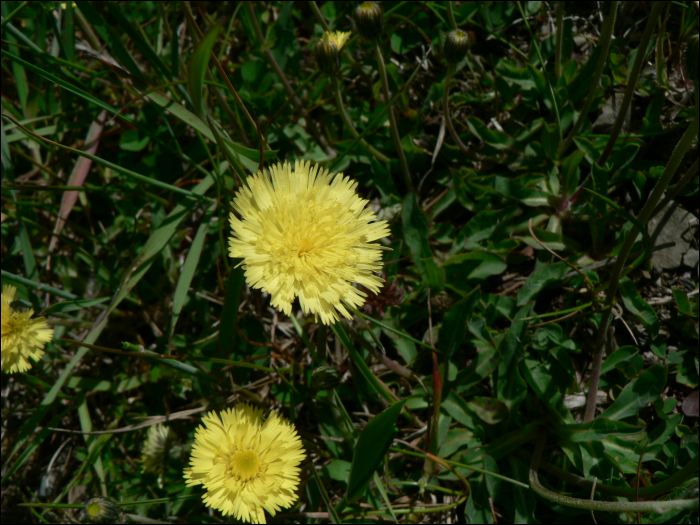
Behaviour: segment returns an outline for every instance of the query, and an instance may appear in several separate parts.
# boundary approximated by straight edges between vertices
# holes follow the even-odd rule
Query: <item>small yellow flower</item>
[[[325,47],[328,48],[333,44],[335,44],[340,52],[343,48],[347,42],[351,36],[351,32],[331,31],[324,31],[322,40]]]
[[[14,311],[11,307],[16,291],[16,286],[5,285],[2,290],[1,301],[1,370],[10,373],[23,372],[31,368],[32,364],[30,360],[37,361],[44,355],[43,348],[53,338],[53,329],[49,328],[44,317],[39,317],[31,320],[33,313],[31,309],[25,312]]]
[[[293,300],[298,296],[303,313],[312,313],[328,325],[339,320],[338,312],[350,319],[350,315],[344,305],[356,308],[364,305],[366,294],[351,285],[357,282],[376,294],[383,285],[383,280],[372,273],[381,271],[383,247],[373,241],[386,237],[390,233],[385,221],[376,221],[376,215],[355,192],[357,183],[340,174],[336,175],[306,161],[296,161],[293,169],[289,163],[278,163],[265,172],[249,177],[247,185],[239,190],[232,203],[232,208],[242,216],[241,221],[231,212],[230,219],[233,235],[230,239],[230,256],[241,259],[248,285],[270,293],[272,306],[291,316]]]
[[[207,491],[203,500],[207,506],[220,510],[225,516],[233,514],[237,519],[253,523],[266,523],[264,509],[274,516],[279,509],[290,507],[297,498],[296,490],[299,483],[299,464],[307,457],[293,425],[288,421],[274,412],[263,422],[263,410],[245,403],[219,413],[211,412],[203,418],[204,426],[197,428],[189,468],[184,469],[188,487],[202,484]]]
[[[351,32],[329,31],[325,31],[321,40],[318,41],[315,48],[315,56],[320,70],[327,75],[333,76],[337,74],[340,69],[340,52],[351,36]]]

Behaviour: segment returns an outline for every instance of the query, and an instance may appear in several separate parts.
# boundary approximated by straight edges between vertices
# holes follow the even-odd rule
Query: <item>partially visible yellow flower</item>
[[[16,291],[16,286],[5,285],[2,290],[1,301],[1,370],[10,373],[23,372],[31,368],[33,363],[29,360],[38,361],[44,354],[43,349],[46,343],[52,340],[53,334],[53,329],[49,328],[45,318],[41,317],[30,319],[33,314],[33,309],[24,312],[14,311],[11,307]]]
[[[279,509],[290,507],[297,498],[296,492],[299,482],[299,464],[307,457],[293,425],[273,411],[264,422],[262,409],[244,403],[219,413],[211,412],[203,418],[204,425],[197,428],[189,468],[184,469],[188,487],[202,484],[207,491],[203,499],[207,506],[220,510],[225,516],[233,514],[237,519],[253,523],[266,523],[264,509],[274,516]]]
[[[372,242],[390,235],[386,221],[376,221],[376,215],[355,192],[357,183],[342,174],[337,175],[304,161],[296,161],[293,169],[289,163],[272,165],[264,174],[260,172],[248,178],[247,185],[240,189],[231,205],[241,216],[241,221],[231,212],[230,219],[233,235],[230,239],[230,257],[243,258],[242,263],[248,285],[270,293],[272,306],[291,316],[293,300],[298,296],[303,313],[312,313],[328,325],[339,320],[338,312],[351,319],[345,305],[355,308],[362,306],[367,295],[351,285],[357,282],[376,294],[383,285],[383,279],[373,274],[382,268],[382,245]]]
[[[315,48],[315,56],[320,70],[324,73],[332,76],[337,74],[340,69],[340,52],[351,36],[351,32],[329,31],[325,31],[321,40],[318,41]]]
[[[322,39],[324,46],[328,48],[331,44],[335,44],[340,52],[349,39],[351,35],[351,32],[331,31],[324,31]]]

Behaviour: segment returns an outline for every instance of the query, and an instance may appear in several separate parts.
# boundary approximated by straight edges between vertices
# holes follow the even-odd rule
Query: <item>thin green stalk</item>
[[[456,20],[454,14],[453,6],[453,2],[449,1],[448,3],[447,1],[447,7],[448,19],[451,29],[452,30],[453,30],[457,29],[457,25]]]
[[[355,139],[360,137],[345,109],[337,78],[333,77],[332,76],[331,81],[337,108],[339,111],[343,121]],[[363,139],[360,139],[360,143],[367,148],[370,153],[382,163],[389,163],[390,159],[377,150]]]
[[[656,512],[661,513],[673,509],[697,509],[700,504],[698,498],[658,501],[614,502],[599,501],[569,497],[550,490],[541,485],[538,479],[538,470],[543,448],[546,440],[545,436],[541,436],[537,443],[529,472],[529,481],[531,489],[544,499],[566,506],[595,511],[618,512]]]
[[[618,114],[605,149],[596,163],[600,166],[603,166],[611,154],[621,130],[631,103],[637,81],[643,65],[650,40],[655,28],[657,20],[665,4],[664,2],[656,1],[653,5],[649,18],[640,42],[632,69],[629,75],[627,86]]]
[[[596,491],[607,495],[624,497],[632,499],[636,499],[637,495],[642,498],[647,499],[667,493],[680,486],[698,471],[698,461],[690,461],[680,470],[671,475],[667,478],[653,485],[638,488],[615,486],[598,483],[594,486]],[[555,475],[565,481],[589,490],[593,487],[593,483],[587,479],[566,471],[546,462],[541,462],[542,469]]]
[[[593,363],[585,413],[584,422],[589,422],[594,419],[597,393],[604,350],[604,344],[610,323],[610,319],[619,281],[626,261],[639,233],[638,227],[634,224],[624,242],[612,271],[596,340],[594,348],[594,363]],[[638,223],[644,228],[663,195],[685,154],[689,149],[699,129],[697,114],[687,129],[674,150],[667,165],[638,217]]]
[[[380,49],[378,43],[375,43],[375,52],[382,88],[383,97],[388,109],[388,115],[392,136],[394,140],[400,165],[403,173],[408,192],[410,193],[414,192],[414,187],[410,175],[410,173],[395,118],[393,108],[389,105],[391,100],[388,85],[388,80],[383,57]]]
[[[324,31],[330,31],[331,29],[317,5],[315,1],[311,0],[308,3],[316,18],[322,27]]]
[[[559,80],[561,73],[562,52],[563,42],[563,9],[564,3],[560,0],[557,4],[556,15],[556,40],[555,63],[554,68],[555,78]]]
[[[451,83],[455,69],[453,64],[449,64],[443,92],[443,97],[442,101],[443,109],[443,113],[447,127],[453,139],[459,148],[464,152],[468,152],[468,148],[461,141],[453,125],[450,114],[448,100]]]
[[[378,394],[386,400],[391,407],[397,400],[394,395],[372,372],[355,348],[352,342],[339,321],[330,326],[345,348],[356,367]]]
[[[600,79],[606,64],[614,26],[618,9],[618,1],[612,1],[610,4],[610,9],[608,14],[605,18],[599,42],[601,50],[595,74],[594,74],[587,97],[572,129],[559,151],[558,157],[561,157],[569,147],[579,132],[583,124],[587,120],[587,115],[594,99],[599,86]],[[562,187],[566,188],[566,184]]]
[[[677,196],[680,192],[690,181],[694,179],[697,174],[700,161],[696,160],[683,177],[666,193],[666,197],[659,203],[652,214],[653,217],[663,210],[667,204]]]

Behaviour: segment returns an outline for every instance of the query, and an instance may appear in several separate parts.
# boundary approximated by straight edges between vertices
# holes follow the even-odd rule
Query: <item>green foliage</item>
[[[698,418],[687,406],[698,386],[698,266],[658,270],[649,263],[657,241],[642,215],[657,187],[678,183],[673,199],[697,215],[697,138],[685,136],[697,126],[697,87],[686,76],[685,43],[697,43],[698,11],[691,3],[669,3],[655,23],[648,50],[637,49],[651,12],[645,3],[622,3],[607,52],[602,43],[611,14],[580,3],[563,3],[563,31],[556,27],[558,2],[383,3],[368,40],[353,35],[340,54],[340,109],[331,82],[314,70],[313,49],[324,29],[350,31],[355,6],[343,2],[305,3],[2,2],[2,284],[18,286],[17,305],[47,317],[56,332],[41,361],[25,374],[3,374],[3,517],[10,521],[79,522],[84,516],[60,505],[108,496],[135,519],[225,522],[202,503],[201,488],[187,488],[183,476],[195,430],[203,413],[245,401],[283,413],[297,426],[309,459],[301,467],[298,500],[277,519],[301,522],[388,520],[399,522],[539,523],[589,520],[590,512],[533,491],[528,468],[537,444],[546,448],[538,479],[550,490],[588,501],[595,478],[597,500],[615,502],[656,501],[697,498]],[[268,294],[247,285],[242,267],[228,256],[230,202],[249,174],[275,161],[309,159],[358,181],[358,191],[389,225],[383,293],[368,296],[366,310],[328,330],[300,314],[289,318],[270,306]],[[140,455],[150,424],[166,423],[174,435],[162,473],[143,473]],[[698,510],[678,507],[659,514],[596,510],[599,522],[697,523]],[[468,36],[469,51],[448,67],[442,52],[446,35],[457,28]],[[585,421],[583,403],[593,377],[599,377],[597,418]],[[614,330],[604,333],[607,351],[595,369],[595,339],[611,310]],[[335,388],[313,388],[312,373],[331,365]],[[385,100],[374,45],[386,61],[390,100]],[[103,110],[108,116],[98,140],[88,145],[85,138]],[[406,163],[400,160],[387,115],[391,106]],[[89,163],[88,177],[78,183],[68,178],[79,161]],[[691,155],[677,160],[678,145],[695,140]],[[621,112],[622,94],[633,91],[628,116]],[[617,279],[610,259],[624,253]],[[637,54],[643,66],[632,83]],[[613,134],[618,115],[622,134]]]

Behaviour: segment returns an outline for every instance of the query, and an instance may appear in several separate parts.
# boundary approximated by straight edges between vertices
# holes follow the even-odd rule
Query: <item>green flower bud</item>
[[[358,31],[363,38],[372,42],[376,41],[381,37],[383,26],[383,14],[381,9],[377,3],[369,1],[361,4],[354,10],[354,17]]]
[[[331,76],[335,76],[338,72],[340,68],[340,52],[350,37],[351,32],[339,32],[325,31],[322,38],[315,46],[315,55],[318,67],[325,74]]]
[[[457,29],[452,31],[447,35],[443,50],[445,58],[449,64],[455,65],[464,59],[469,47],[469,37],[467,32]]]
[[[312,389],[318,391],[322,390],[335,389],[340,383],[340,375],[338,370],[335,366],[327,365],[322,365],[314,370],[311,377],[311,385]]]
[[[698,81],[700,56],[699,49],[699,35],[695,34],[689,38],[685,52],[684,59],[685,57],[685,66],[688,77],[692,80],[697,90],[698,86]]]
[[[92,523],[116,523],[119,517],[120,509],[119,505],[115,502],[108,498],[100,497],[94,497],[88,501],[85,507],[85,512],[87,516],[87,520]]]

